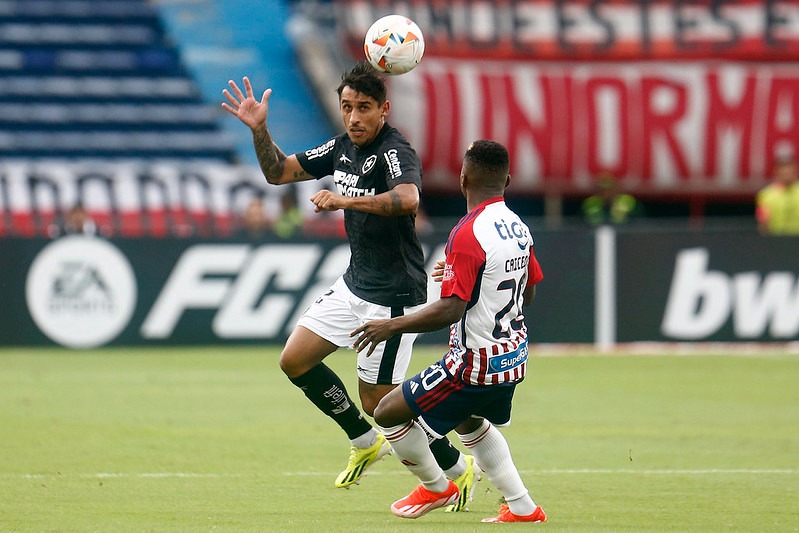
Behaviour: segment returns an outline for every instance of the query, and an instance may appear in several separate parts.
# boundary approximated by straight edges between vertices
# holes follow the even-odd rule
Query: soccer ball
[[[407,73],[418,65],[424,53],[425,45],[421,30],[413,21],[403,15],[388,15],[377,20],[368,30],[365,37],[364,48],[366,57],[373,67],[379,71],[391,75],[397,75]]]

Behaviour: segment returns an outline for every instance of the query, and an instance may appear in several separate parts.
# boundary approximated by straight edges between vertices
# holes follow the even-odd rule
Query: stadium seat
[[[195,81],[182,63],[179,52],[165,33],[157,8],[145,0],[5,0],[0,3],[0,158],[72,158],[111,157],[134,158],[163,157],[220,160],[228,163],[235,159],[235,140],[217,125],[218,111],[216,104],[203,101]]]

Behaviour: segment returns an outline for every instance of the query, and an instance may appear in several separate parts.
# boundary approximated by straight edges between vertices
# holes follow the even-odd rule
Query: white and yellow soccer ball
[[[386,74],[395,75],[407,73],[418,65],[424,55],[425,45],[423,35],[419,27],[410,19],[401,15],[388,15],[376,20],[366,33],[364,44],[365,55],[367,59],[375,69]]]

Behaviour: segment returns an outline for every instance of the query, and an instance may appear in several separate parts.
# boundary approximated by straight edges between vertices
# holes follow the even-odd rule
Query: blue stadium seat
[[[180,54],[165,32],[156,7],[146,0],[0,0],[0,158],[104,157],[141,158],[158,157],[208,159],[230,162],[235,160],[235,139],[218,126],[218,102],[204,102],[197,84],[181,61]]]
[[[200,97],[194,81],[184,76],[171,76],[145,77],[140,74],[131,76],[56,74],[44,74],[20,73],[0,76],[0,102],[41,102],[56,101],[64,104],[88,101],[96,103],[117,102],[154,102],[183,104],[196,103]]]

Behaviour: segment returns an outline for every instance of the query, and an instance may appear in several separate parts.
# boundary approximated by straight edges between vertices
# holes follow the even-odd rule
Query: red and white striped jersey
[[[481,385],[516,382],[525,376],[527,356],[527,334],[522,307],[524,289],[543,280],[543,274],[533,251],[533,239],[529,229],[514,212],[507,207],[502,197],[495,197],[480,204],[461,219],[451,232],[447,243],[445,267],[440,297],[457,297],[469,303],[462,318],[450,327],[450,350],[445,359],[448,370],[467,384]]]

